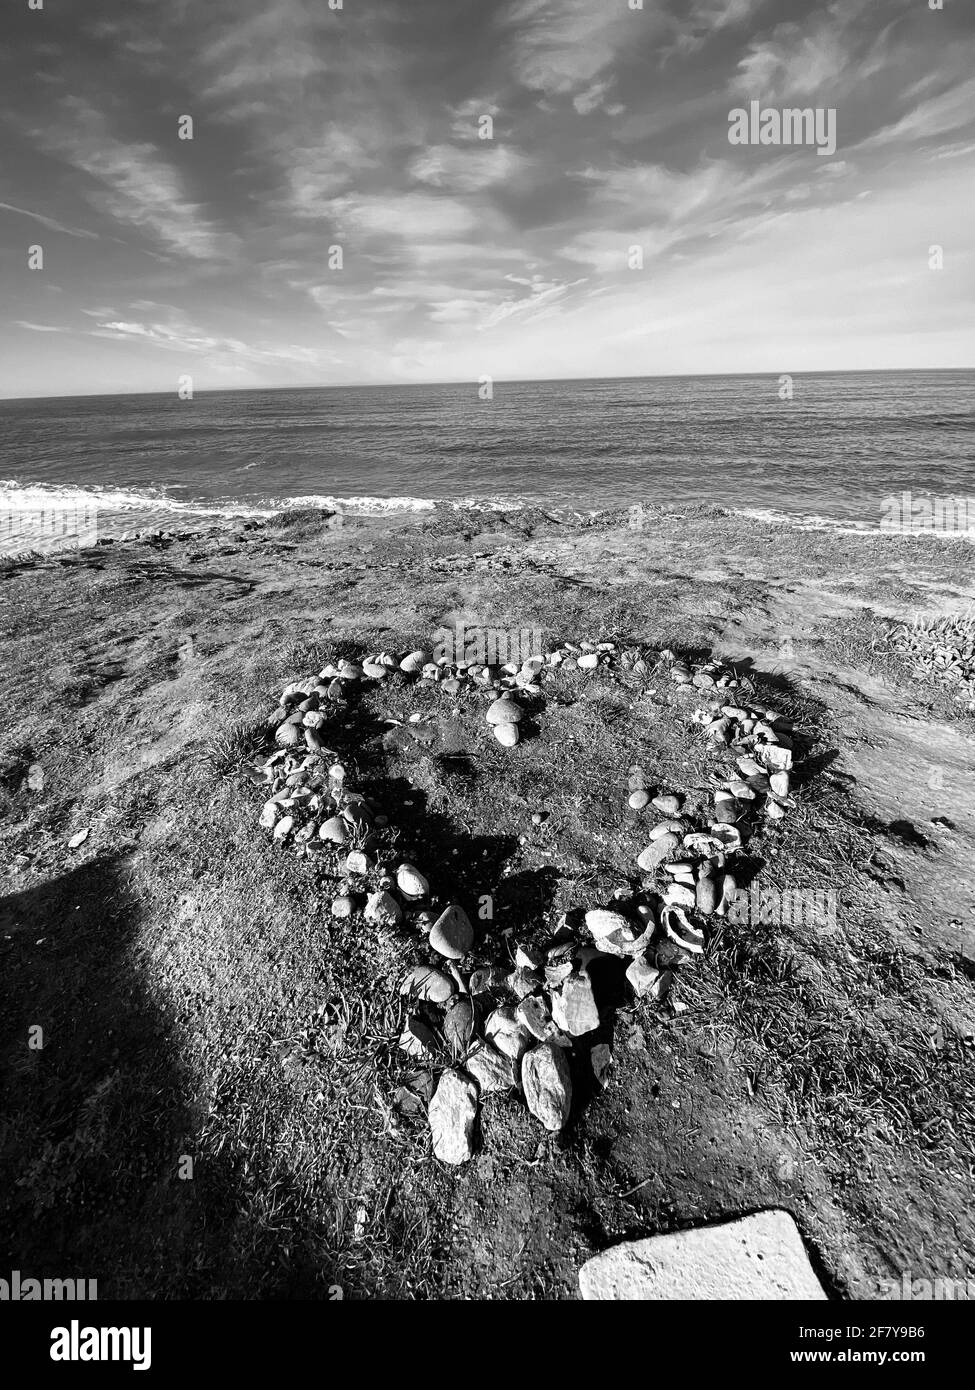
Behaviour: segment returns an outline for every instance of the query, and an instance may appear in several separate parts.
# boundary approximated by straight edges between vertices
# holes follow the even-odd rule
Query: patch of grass
[[[249,722],[236,722],[225,731],[217,733],[207,746],[203,756],[206,765],[214,776],[231,777],[238,776],[247,764],[251,763],[261,753],[266,751],[267,727]]]

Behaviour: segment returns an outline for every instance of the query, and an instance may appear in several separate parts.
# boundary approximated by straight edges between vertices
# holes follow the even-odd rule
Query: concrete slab
[[[584,1300],[824,1300],[827,1296],[811,1266],[800,1234],[791,1215],[783,1210],[771,1210],[724,1223],[620,1244],[588,1260],[579,1270],[580,1289]]]

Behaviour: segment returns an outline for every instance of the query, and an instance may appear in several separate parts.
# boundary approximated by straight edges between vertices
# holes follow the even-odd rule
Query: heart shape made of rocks
[[[337,919],[356,915],[379,929],[411,924],[426,938],[426,958],[408,971],[399,986],[408,1012],[398,1045],[406,1057],[431,1069],[414,1072],[395,1099],[404,1114],[426,1111],[436,1156],[448,1164],[461,1164],[474,1155],[479,1098],[492,1092],[520,1090],[530,1112],[550,1134],[563,1130],[572,1109],[572,1057],[602,1023],[592,979],[592,964],[610,955],[626,961],[625,978],[635,997],[679,1012],[670,992],[676,972],[701,955],[707,943],[709,918],[725,916],[740,887],[735,868],[757,816],[780,820],[795,806],[790,785],[794,746],[792,721],[750,698],[755,688],[720,662],[689,663],[667,650],[656,652],[602,643],[567,643],[503,667],[435,659],[426,651],[373,653],[361,662],[340,660],[286,686],[266,728],[275,750],[249,768],[252,782],[268,791],[258,821],[274,842],[303,856],[324,855],[332,868],[342,865],[346,879],[330,908]],[[523,722],[543,710],[543,688],[570,666],[579,670],[665,675],[677,688],[678,697],[696,699],[690,720],[707,740],[734,753],[737,775],[714,786],[711,818],[690,812],[680,789],[651,794],[639,785],[628,796],[632,810],[654,809],[661,816],[635,857],[645,885],[640,893],[620,888],[609,903],[565,914],[546,945],[515,944],[511,969],[477,960],[477,930],[460,902],[437,903],[428,876],[411,862],[376,855],[390,820],[350,785],[346,767],[328,744],[330,710],[346,708],[352,691],[392,679],[435,683],[448,697],[475,690],[490,699],[485,721],[502,747],[516,747]],[[597,1081],[602,1081],[612,1058],[607,1044],[591,1045],[588,1059]],[[411,724],[387,719],[391,731],[422,739],[425,725],[414,715]],[[373,891],[362,891],[368,874]]]

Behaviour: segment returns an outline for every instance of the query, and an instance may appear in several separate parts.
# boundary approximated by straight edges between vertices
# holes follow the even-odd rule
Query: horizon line
[[[954,373],[975,372],[975,365],[943,367],[826,368],[786,371],[780,370],[737,372],[682,372],[602,376],[535,377],[489,378],[494,386],[528,384],[560,384],[576,382],[599,382],[760,378],[873,375]],[[193,392],[191,401],[200,396],[276,392],[360,390],[423,389],[452,386],[478,386],[482,379],[465,377],[451,380],[369,382],[363,381],[314,385],[281,385],[208,388]],[[132,396],[178,397],[178,392],[171,390],[119,390],[114,392],[95,391],[64,395],[44,394],[21,396],[0,396],[0,404],[45,400],[113,399]]]

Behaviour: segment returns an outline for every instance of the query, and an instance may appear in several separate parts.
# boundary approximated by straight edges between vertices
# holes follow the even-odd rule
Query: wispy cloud
[[[30,210],[18,207],[0,201],[0,210],[6,211],[32,219],[47,229],[74,237],[97,240],[99,235],[92,231],[70,227],[54,219]]]
[[[166,249],[196,260],[224,259],[232,254],[237,240],[232,233],[220,230],[187,195],[182,175],[153,145],[145,142],[126,142],[113,136],[103,115],[80,98],[68,97],[61,102],[60,120],[35,132],[45,148],[91,178],[94,184],[83,189],[86,200],[112,221],[145,232]]]

